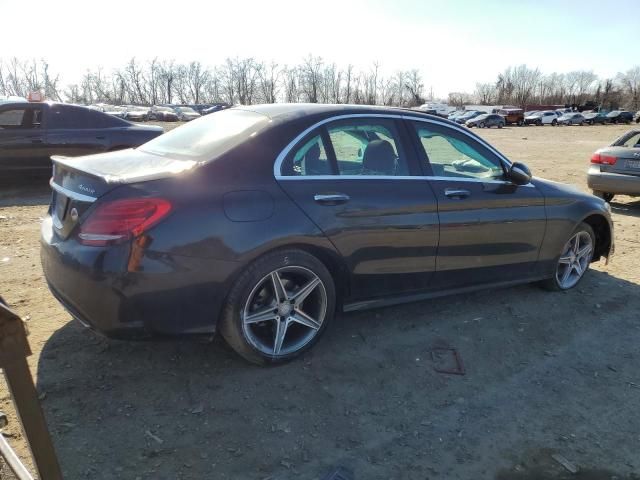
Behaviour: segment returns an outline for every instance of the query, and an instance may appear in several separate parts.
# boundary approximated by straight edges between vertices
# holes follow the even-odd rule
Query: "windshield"
[[[163,135],[162,135],[138,148],[145,152],[182,159],[201,161],[210,160],[229,150],[265,126],[270,120],[267,116],[250,111],[235,109],[229,109],[221,112],[196,119]]]

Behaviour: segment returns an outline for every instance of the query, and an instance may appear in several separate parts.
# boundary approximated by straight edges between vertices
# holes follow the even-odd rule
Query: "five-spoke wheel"
[[[335,308],[335,289],[332,278],[324,264],[315,257],[306,252],[298,250],[285,250],[269,254],[257,260],[237,280],[229,296],[220,324],[220,331],[232,348],[252,362],[261,364],[287,361],[309,348],[319,337],[333,317]]]
[[[595,241],[595,235],[592,228],[587,223],[581,223],[573,233],[565,244],[559,257],[557,263],[554,277],[541,283],[544,287],[550,290],[566,290],[572,288],[578,284],[588,269],[594,255]]]
[[[304,267],[294,266],[274,270],[260,280],[253,289],[246,302],[242,314],[243,330],[246,337],[256,349],[268,355],[276,356],[296,352],[313,339],[320,329],[326,315],[327,297],[325,286],[316,274]]]

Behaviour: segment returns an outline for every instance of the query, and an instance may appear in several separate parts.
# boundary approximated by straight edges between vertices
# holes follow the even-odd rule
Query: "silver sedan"
[[[622,194],[634,196],[640,196],[640,130],[631,130],[607,147],[597,150],[591,158],[591,165],[588,172],[588,185],[594,194],[610,202],[616,194]]]

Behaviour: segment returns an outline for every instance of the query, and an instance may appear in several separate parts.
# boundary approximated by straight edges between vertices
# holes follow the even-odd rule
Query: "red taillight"
[[[126,199],[109,202],[99,205],[81,225],[79,234],[80,242],[86,245],[101,246],[138,236],[166,216],[171,211],[171,204],[167,200],[155,198],[138,198],[136,199]]]
[[[617,161],[617,157],[599,154],[600,153],[594,153],[591,158],[591,163],[597,164],[608,165],[615,165],[616,161]]]

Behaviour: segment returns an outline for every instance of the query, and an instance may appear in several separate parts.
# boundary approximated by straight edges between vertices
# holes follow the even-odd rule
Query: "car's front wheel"
[[[332,277],[322,262],[307,252],[293,249],[274,252],[258,259],[243,272],[235,283],[228,297],[219,326],[219,331],[231,347],[247,360],[260,365],[282,363],[294,358],[310,348],[319,338],[334,316],[336,296]]]
[[[478,127],[481,128],[485,128],[485,124],[486,123],[482,122],[478,124]]]
[[[595,245],[595,235],[592,228],[587,223],[581,223],[576,229],[565,244],[556,264],[556,270],[553,277],[542,282],[542,286],[548,290],[557,291],[567,290],[576,286],[584,276],[589,268],[593,256]]]

